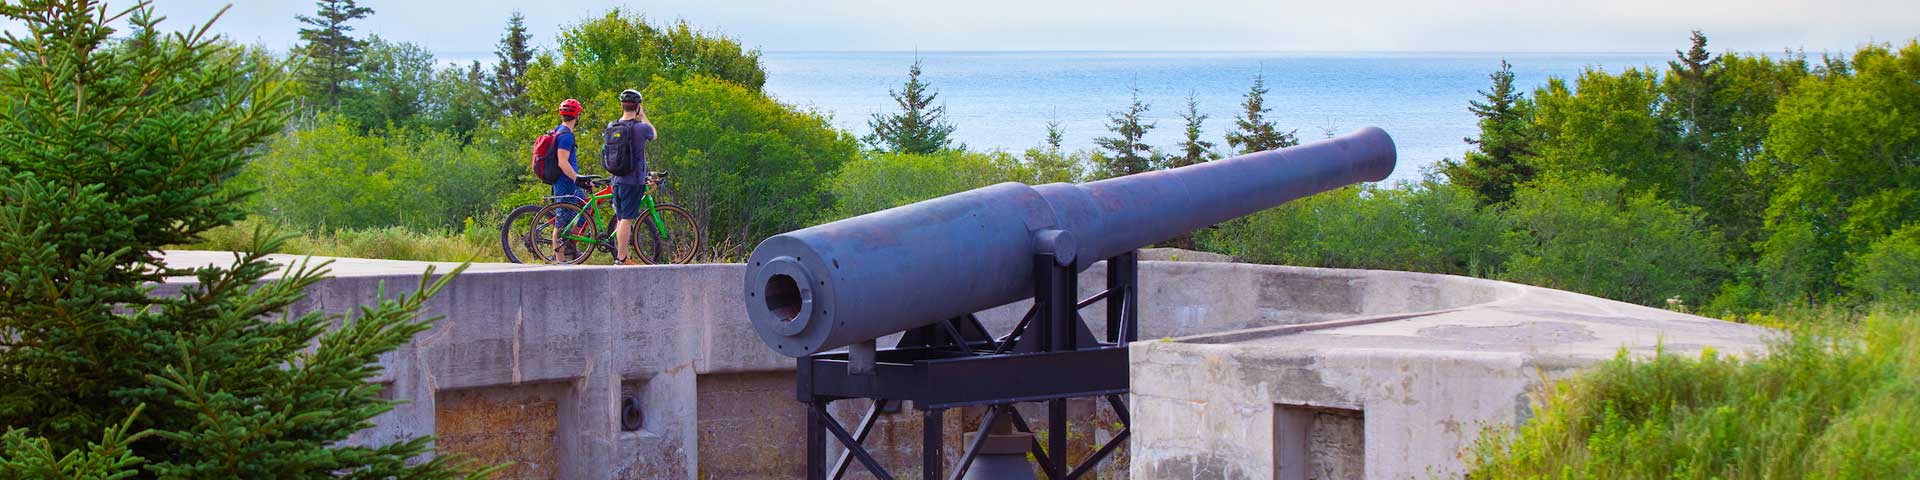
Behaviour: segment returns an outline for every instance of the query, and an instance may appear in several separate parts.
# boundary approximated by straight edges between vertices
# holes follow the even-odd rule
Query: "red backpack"
[[[537,139],[534,145],[530,169],[539,180],[550,185],[563,176],[558,164],[557,151],[557,140],[558,126],[542,135]]]

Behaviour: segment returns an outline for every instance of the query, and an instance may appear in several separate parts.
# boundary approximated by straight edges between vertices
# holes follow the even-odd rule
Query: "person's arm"
[[[571,159],[573,151],[566,149],[556,149],[558,160],[558,165],[571,181],[578,181],[578,174],[573,167]]]
[[[649,130],[654,134],[648,141],[658,140],[658,131],[657,126],[653,125],[648,118],[646,112],[645,107],[642,106],[637,109],[638,118],[636,119],[641,123],[647,125]]]

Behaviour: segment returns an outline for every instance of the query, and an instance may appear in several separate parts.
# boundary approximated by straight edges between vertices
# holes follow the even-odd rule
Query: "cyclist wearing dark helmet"
[[[634,220],[638,218],[642,209],[642,198],[645,193],[648,173],[646,162],[646,145],[657,138],[657,132],[648,119],[642,105],[643,97],[639,90],[627,89],[619,94],[622,110],[622,117],[608,126],[609,131],[623,131],[630,140],[622,142],[623,152],[614,152],[626,156],[625,160],[631,163],[631,168],[624,174],[614,175],[613,182],[617,223],[615,228],[617,263],[628,265],[641,264],[630,257],[631,239]]]

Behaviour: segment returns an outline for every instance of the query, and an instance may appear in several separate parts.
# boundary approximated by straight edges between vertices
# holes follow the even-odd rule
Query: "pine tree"
[[[1493,87],[1480,92],[1485,101],[1470,101],[1470,109],[1479,119],[1480,137],[1464,139],[1478,148],[1464,154],[1464,163],[1448,159],[1441,162],[1439,169],[1452,183],[1473,190],[1485,204],[1501,204],[1510,200],[1517,185],[1531,179],[1535,170],[1523,158],[1530,154],[1527,125],[1531,112],[1530,104],[1514,86],[1514,76],[1510,64],[1503,60],[1500,69],[1489,76]]]
[[[372,9],[358,6],[355,0],[316,0],[317,16],[295,15],[299,21],[312,27],[299,30],[300,38],[306,43],[302,48],[310,62],[302,71],[302,83],[307,86],[309,95],[316,98],[318,104],[330,108],[337,107],[355,79],[362,52],[367,42],[349,35],[353,29],[347,22],[364,18],[373,13]]]
[[[537,112],[535,106],[526,94],[527,84],[525,77],[533,56],[522,13],[516,12],[510,17],[506,32],[498,43],[496,55],[499,61],[494,69],[494,76],[488,84],[489,92],[499,112],[507,115],[520,116]]]
[[[1707,38],[1700,30],[1693,30],[1690,37],[1690,48],[1686,51],[1675,51],[1677,59],[1669,62],[1672,80],[1667,84],[1670,105],[1676,109],[1688,166],[1688,176],[1684,202],[1700,206],[1700,197],[1707,177],[1712,176],[1716,158],[1709,158],[1721,152],[1712,151],[1716,133],[1724,130],[1714,109],[1714,97],[1718,82],[1717,60],[1707,50]]]
[[[1109,128],[1116,136],[1095,138],[1095,144],[1106,152],[1099,158],[1105,176],[1114,177],[1135,174],[1151,170],[1155,164],[1153,160],[1157,155],[1150,146],[1144,143],[1144,137],[1156,124],[1144,122],[1144,115],[1151,107],[1141,101],[1139,88],[1135,85],[1131,90],[1131,103],[1127,110],[1109,114]]]
[[[1064,134],[1061,128],[1062,123],[1058,119],[1053,119],[1048,122],[1046,126],[1045,143],[1050,153],[1058,154],[1061,152],[1064,139]]]
[[[1297,145],[1296,131],[1280,132],[1272,120],[1265,118],[1270,109],[1264,106],[1264,95],[1270,91],[1264,85],[1263,75],[1256,75],[1243,104],[1244,111],[1236,120],[1234,130],[1227,133],[1225,137],[1229,146],[1239,154],[1246,154],[1277,149]]]
[[[0,15],[21,30],[0,38],[0,48],[18,53],[0,58],[0,151],[0,254],[0,420],[0,478],[337,478],[446,478],[455,469],[445,458],[419,459],[431,449],[425,437],[385,445],[353,446],[344,441],[392,406],[369,381],[379,370],[377,357],[406,343],[429,324],[416,319],[421,303],[451,279],[450,275],[364,309],[352,318],[288,311],[322,275],[324,266],[283,268],[264,260],[275,241],[261,240],[229,268],[175,269],[158,254],[164,245],[192,243],[204,232],[240,219],[245,195],[220,185],[286,125],[295,94],[281,65],[198,28],[163,35],[148,3],[115,13],[97,0],[25,0],[0,3]],[[175,295],[151,296],[152,286],[178,276],[198,280]],[[114,26],[124,23],[131,31],[117,37]]]
[[[1196,94],[1190,91],[1187,101],[1189,109],[1181,116],[1185,122],[1184,139],[1179,146],[1178,156],[1171,157],[1167,167],[1175,168],[1219,159],[1221,156],[1212,149],[1217,145],[1210,141],[1201,140],[1203,122],[1210,116],[1198,112]]]
[[[917,57],[909,70],[909,77],[901,90],[889,92],[902,111],[896,114],[874,114],[868,124],[873,132],[861,139],[876,150],[898,153],[929,154],[948,149],[952,145],[951,134],[955,127],[945,119],[945,107],[933,105],[938,93],[931,90],[931,84],[921,81],[922,63]]]

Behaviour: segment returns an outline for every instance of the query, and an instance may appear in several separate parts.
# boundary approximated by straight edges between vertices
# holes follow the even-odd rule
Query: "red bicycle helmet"
[[[558,114],[564,116],[571,116],[576,117],[580,115],[583,110],[582,104],[578,101],[570,98],[563,101],[558,108]]]

